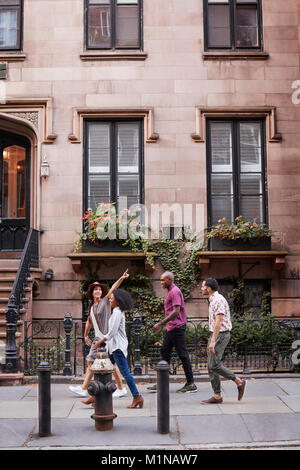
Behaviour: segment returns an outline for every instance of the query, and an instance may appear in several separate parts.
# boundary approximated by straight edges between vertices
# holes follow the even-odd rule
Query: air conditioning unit
[[[8,66],[7,62],[0,62],[0,79],[7,79]]]

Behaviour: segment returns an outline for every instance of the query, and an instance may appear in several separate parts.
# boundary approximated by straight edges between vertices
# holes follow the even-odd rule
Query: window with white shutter
[[[143,202],[143,154],[142,144],[143,140],[142,136],[143,128],[141,120],[127,121],[112,120],[108,122],[87,120],[85,123],[85,192],[85,210],[89,208],[95,209],[98,204],[102,202],[116,202],[118,207],[118,202],[120,198],[127,197],[127,208],[134,204],[139,204]]]
[[[265,176],[264,133],[264,121],[246,121],[232,119],[224,121],[218,120],[208,120],[207,125],[208,142],[207,153],[207,163],[208,211],[209,225],[213,225],[224,216],[230,224],[237,216],[242,215],[245,220],[256,220],[262,223],[266,223],[266,199]]]

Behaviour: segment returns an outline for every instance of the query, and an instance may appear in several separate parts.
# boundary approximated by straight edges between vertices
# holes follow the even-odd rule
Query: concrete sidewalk
[[[68,390],[68,383],[51,383],[51,436],[42,438],[38,436],[38,384],[30,384],[12,387],[0,386],[0,450],[27,449],[33,450],[50,449],[113,449],[117,450],[156,449],[178,450],[201,449],[284,448],[300,448],[300,378],[298,374],[292,378],[280,378],[248,379],[243,401],[237,402],[237,390],[234,382],[222,381],[223,403],[219,405],[202,405],[200,400],[209,398],[213,393],[209,382],[197,382],[198,392],[186,394],[175,393],[181,385],[177,383],[170,383],[170,434],[162,435],[157,433],[156,393],[147,391],[148,384],[138,384],[139,391],[144,397],[144,409],[127,409],[126,406],[131,403],[131,395],[113,400],[113,407],[117,417],[114,421],[114,430],[102,433],[95,431],[94,420],[90,418],[94,409],[81,403],[81,399]]]

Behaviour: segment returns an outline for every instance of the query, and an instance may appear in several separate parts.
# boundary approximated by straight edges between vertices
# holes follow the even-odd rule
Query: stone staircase
[[[22,252],[18,254],[14,252],[13,254],[14,258],[10,259],[0,258],[0,364],[3,364],[5,358],[6,336],[6,309],[9,298],[17,273]],[[38,295],[39,284],[38,282],[41,276],[42,269],[32,268],[30,271],[30,276],[27,280],[27,286],[25,289],[25,294],[23,298],[23,307],[20,311],[20,317],[16,334],[16,343],[18,344],[24,340],[24,320],[31,320],[32,316],[32,304],[33,296]]]

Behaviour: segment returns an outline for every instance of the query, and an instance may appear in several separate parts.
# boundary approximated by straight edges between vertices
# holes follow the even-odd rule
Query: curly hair
[[[131,296],[128,292],[123,289],[118,288],[113,291],[113,293],[114,297],[119,308],[123,311],[127,311],[132,309],[134,304],[133,300]]]

